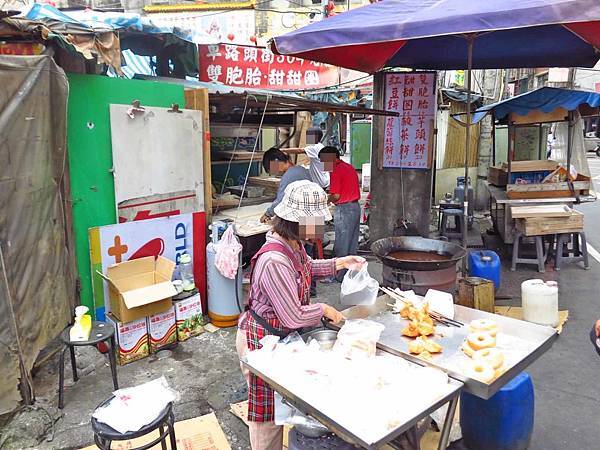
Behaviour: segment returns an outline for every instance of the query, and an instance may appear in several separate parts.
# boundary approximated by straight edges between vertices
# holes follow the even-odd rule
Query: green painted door
[[[359,120],[351,123],[351,151],[350,155],[351,159],[351,163],[355,169],[361,170],[364,163],[369,163],[371,158],[371,121],[365,120]]]
[[[109,104],[130,104],[135,100],[139,100],[142,106],[169,107],[172,103],[185,104],[183,86],[150,81],[119,79],[100,76],[73,74],[68,74],[70,88],[68,102],[68,152],[73,220],[78,271],[81,285],[80,294],[81,304],[89,307],[90,311],[94,311],[88,235],[88,228],[116,223],[116,210],[112,169],[112,154],[109,109]],[[132,149],[132,151],[140,151],[143,149]]]

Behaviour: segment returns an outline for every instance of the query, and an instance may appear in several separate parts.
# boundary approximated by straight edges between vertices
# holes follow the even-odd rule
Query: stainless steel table
[[[426,364],[443,370],[451,377],[464,383],[464,390],[484,399],[488,399],[550,348],[558,336],[557,331],[553,328],[473,309],[454,304],[455,319],[465,324],[462,328],[436,326],[436,340],[443,348],[443,353],[433,356],[432,361],[423,361],[408,352],[408,344],[411,339],[401,335],[401,330],[408,324],[408,320],[401,318],[399,314],[393,314],[387,304],[394,302],[385,294],[379,297],[374,305],[352,307],[342,312],[347,319],[366,318],[385,325],[377,346],[382,350],[422,364]],[[505,355],[505,372],[490,384],[485,383],[468,377],[462,365],[468,358],[462,352],[460,348],[468,333],[468,324],[475,319],[491,319],[497,323],[500,329],[498,337],[498,347],[503,346],[502,350]],[[444,334],[440,338],[437,333]]]
[[[353,430],[341,425],[335,418],[326,414],[309,401],[299,392],[293,392],[286,388],[281,380],[276,380],[249,364],[246,356],[240,360],[246,368],[269,384],[272,388],[285,398],[287,402],[305,414],[316,419],[337,435],[350,442],[369,450],[378,449],[385,444],[393,444],[394,440],[414,426],[422,419],[426,417],[447,403],[448,408],[442,429],[438,450],[447,449],[451,426],[453,422],[460,393],[463,383],[450,377],[445,395],[423,408],[415,408],[411,413],[411,418],[390,430],[388,434],[374,442],[368,442]],[[360,405],[356,404],[356,414],[369,414]],[[424,366],[420,362],[418,366]]]

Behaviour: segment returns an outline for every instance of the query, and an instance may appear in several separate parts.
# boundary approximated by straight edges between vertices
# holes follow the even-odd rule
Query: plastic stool
[[[526,237],[523,233],[517,233],[514,240],[513,247],[511,271],[515,271],[517,264],[538,264],[538,271],[542,273],[545,272],[545,264],[547,257],[547,255],[544,250],[543,235],[533,236],[529,236],[535,238],[536,250],[536,258],[524,258],[519,256],[519,250],[522,243],[521,240]]]
[[[446,237],[449,239],[462,239],[463,215],[463,211],[460,209],[444,209],[440,212],[442,213],[441,226],[441,235]],[[450,217],[454,217],[455,224],[455,228],[448,228],[448,221]]]
[[[487,401],[466,392],[461,393],[460,406],[460,419],[464,444],[470,449],[501,450],[524,450],[528,448],[533,430],[534,416],[534,390],[532,381],[528,373],[522,372]]]
[[[589,269],[589,263],[586,238],[584,232],[575,232],[569,233],[559,234],[556,247],[555,270],[559,271],[561,268],[563,263],[575,263],[583,261],[585,269]],[[570,241],[573,245],[569,248]],[[567,256],[564,255],[566,251]]]

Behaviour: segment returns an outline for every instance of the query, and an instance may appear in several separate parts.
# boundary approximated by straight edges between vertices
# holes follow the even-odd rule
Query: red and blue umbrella
[[[272,48],[277,54],[291,55],[370,73],[389,67],[446,70],[467,68],[469,42],[473,43],[471,68],[580,67],[593,67],[600,57],[600,0],[384,0],[319,21],[272,40]]]

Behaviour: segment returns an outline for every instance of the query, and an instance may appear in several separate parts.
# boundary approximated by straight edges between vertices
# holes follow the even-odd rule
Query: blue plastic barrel
[[[523,372],[502,388],[488,400],[483,400],[471,394],[462,392],[460,402],[460,418],[463,440],[467,448],[474,450],[524,450],[528,448],[533,430],[534,416],[534,390],[532,381],[529,375]]]
[[[500,286],[501,269],[500,258],[496,252],[488,250],[478,250],[469,252],[469,270],[470,276],[482,278],[493,281],[496,290],[498,290]]]

